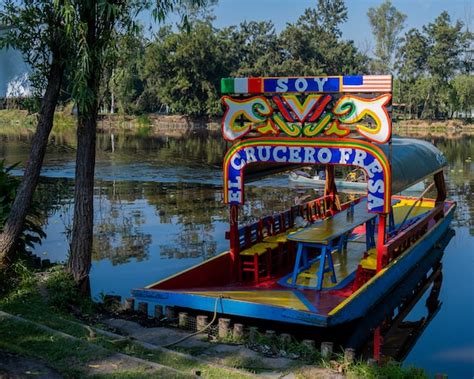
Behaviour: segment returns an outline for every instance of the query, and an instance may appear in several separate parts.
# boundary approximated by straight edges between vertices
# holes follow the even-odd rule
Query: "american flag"
[[[364,75],[362,76],[343,76],[342,90],[341,92],[392,92],[392,75]]]

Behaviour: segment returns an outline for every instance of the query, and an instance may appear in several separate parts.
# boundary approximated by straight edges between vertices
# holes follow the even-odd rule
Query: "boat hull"
[[[395,260],[359,289],[336,306],[330,311],[324,314],[320,312],[311,304],[307,304],[307,310],[295,309],[286,307],[241,300],[226,298],[224,287],[219,295],[210,296],[193,291],[174,289],[173,290],[148,288],[134,289],[131,294],[137,301],[214,313],[266,320],[285,323],[323,327],[337,326],[351,322],[360,318],[367,314],[371,308],[383,301],[385,296],[389,293],[426,258],[432,248],[447,232],[454,213],[455,204],[451,204],[444,217],[437,222],[427,233]],[[225,260],[229,253],[220,255],[218,259]],[[275,298],[280,293],[275,289]],[[201,269],[206,264],[200,264]],[[191,274],[194,269],[190,269]]]

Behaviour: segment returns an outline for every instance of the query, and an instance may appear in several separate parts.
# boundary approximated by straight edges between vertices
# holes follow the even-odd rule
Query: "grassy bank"
[[[114,115],[106,114],[99,116],[98,129],[102,131],[113,132],[129,132],[141,136],[159,134],[163,132],[179,134],[191,130],[218,130],[220,120],[193,119],[180,115],[164,115],[148,114],[136,116],[126,115]],[[458,119],[452,120],[408,120],[398,119],[393,122],[395,131],[399,131],[443,132],[447,131],[451,133],[466,132],[474,132],[474,125],[471,120]],[[36,116],[21,110],[0,110],[0,133],[33,133],[36,127]],[[70,107],[55,114],[53,133],[63,133],[74,132],[76,121]]]
[[[206,364],[192,357],[163,349],[150,349],[132,339],[98,333],[96,329],[101,327],[100,316],[105,309],[78,295],[69,277],[58,266],[45,275],[25,275],[14,291],[0,301],[0,310],[20,318],[0,314],[0,350],[38,359],[62,375],[69,377],[84,377],[82,376],[129,378],[156,377],[191,377],[198,371],[206,378],[237,378],[254,377],[253,373],[259,372],[255,363],[228,361],[229,369]],[[327,374],[343,370],[346,376],[352,378],[425,378],[426,374],[422,370],[411,368],[402,368],[397,364],[391,364],[379,367],[360,362],[350,365],[344,364],[342,356],[330,362],[322,360],[318,353],[308,354],[302,351],[301,345],[295,344],[291,348],[300,352],[303,360],[292,371],[297,377],[304,378],[314,377],[314,369]],[[235,371],[233,367],[250,369],[250,371]],[[263,335],[261,343],[268,343]],[[152,368],[146,367],[155,364]]]
[[[98,316],[102,310],[100,306],[78,295],[70,278],[60,268],[48,274],[44,281],[38,276],[25,279],[15,291],[0,302],[0,310],[11,315],[16,315],[33,323],[1,317],[0,328],[0,350],[21,354],[25,356],[39,358],[63,375],[77,377],[91,374],[91,368],[99,367],[116,354],[120,354],[158,364],[183,373],[185,378],[196,370],[200,371],[210,378],[238,378],[243,377],[217,368],[200,364],[176,354],[146,349],[130,340],[97,334],[90,328],[100,326]],[[118,369],[113,371],[113,377],[144,377],[143,367],[138,367],[134,370],[127,369],[125,373]],[[157,377],[155,370],[150,377]],[[65,333],[67,337],[56,333]],[[43,326],[51,330],[41,328]]]
[[[176,134],[180,134],[194,130],[217,130],[219,125],[217,120],[197,119],[191,119],[185,116],[175,115],[157,115],[153,114],[133,116],[125,115],[99,115],[97,127],[99,131],[106,132],[124,132],[142,136],[156,135],[161,133]],[[3,134],[14,134],[12,135],[32,134],[36,127],[37,115],[21,110],[0,110],[0,132]],[[52,135],[59,134],[75,133],[76,119],[69,109],[55,113]]]

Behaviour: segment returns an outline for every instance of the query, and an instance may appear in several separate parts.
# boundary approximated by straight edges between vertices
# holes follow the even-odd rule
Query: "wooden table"
[[[339,237],[339,242],[337,247],[340,253],[344,244],[347,240],[347,234],[359,225],[366,224],[366,237],[367,251],[375,245],[375,220],[377,214],[368,212],[366,198],[360,202],[345,210],[338,213],[332,217],[319,222],[308,227],[302,230],[289,235],[287,239],[297,243],[297,252],[292,279],[292,285],[296,287],[296,282],[298,274],[302,271],[308,269],[314,260],[310,262],[308,258],[308,248],[321,248],[321,255],[315,260],[320,259],[320,264],[317,281],[316,289],[321,290],[323,281],[323,277],[326,272],[331,272],[331,280],[336,284],[336,278],[331,253],[335,247],[335,242]],[[325,267],[327,260],[329,267]]]

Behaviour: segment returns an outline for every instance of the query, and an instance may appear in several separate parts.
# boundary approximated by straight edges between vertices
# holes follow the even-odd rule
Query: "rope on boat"
[[[434,183],[431,183],[423,192],[418,198],[412,205],[409,209],[403,220],[395,232],[396,232],[400,231],[402,227],[408,218],[411,212],[415,207],[418,202],[422,201],[423,198],[426,194],[434,185]]]
[[[200,330],[185,336],[171,343],[164,345],[160,347],[167,348],[182,342],[198,334],[205,332],[215,321],[217,317],[217,307],[218,301],[222,299],[223,297],[224,296],[221,296],[217,297],[215,302],[213,318],[212,319],[204,328]]]

